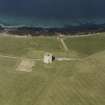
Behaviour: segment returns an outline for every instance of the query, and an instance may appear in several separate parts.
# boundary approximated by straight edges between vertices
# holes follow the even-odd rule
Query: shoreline
[[[105,24],[99,24],[101,25],[93,24],[82,24],[84,25],[76,26],[67,26],[59,28],[56,27],[52,28],[36,27],[30,27],[21,25],[17,26],[6,26],[0,25],[0,33],[5,33],[13,35],[26,36],[33,36],[31,37],[36,36],[42,36],[40,35],[47,36],[61,36],[59,35],[64,36],[69,36],[82,35],[80,36],[84,35],[93,34],[105,32]]]

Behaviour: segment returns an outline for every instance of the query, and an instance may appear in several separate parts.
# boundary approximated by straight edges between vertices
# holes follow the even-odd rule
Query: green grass
[[[105,50],[105,36],[99,36],[101,37],[97,36],[93,36],[95,37],[87,37],[73,38],[69,38],[65,39],[65,42],[70,50],[73,50],[77,52],[81,55],[83,56],[87,56],[101,51]]]
[[[12,59],[1,57],[0,58],[0,72],[5,72],[3,71],[8,72],[14,72],[12,71],[16,68],[16,64],[17,60],[16,59]]]
[[[23,38],[7,37],[0,37],[0,53],[3,54],[9,55],[20,56],[27,55],[28,51],[30,52],[33,51],[39,51],[37,50],[42,51],[62,51],[62,47],[61,49],[60,44],[56,39],[57,38],[51,38],[53,39],[49,38],[36,38],[38,37],[34,38]]]
[[[104,40],[105,42],[105,36],[97,36],[93,37],[65,39],[66,44],[67,44],[70,49],[70,52],[64,52],[64,51],[60,44],[56,39],[57,38],[50,39],[52,38],[32,38],[34,39],[28,38],[22,38],[4,37],[0,37],[0,54],[4,55],[19,56],[31,58],[43,57],[44,52],[48,51],[50,52],[54,52],[55,56],[77,57],[78,56],[78,58],[82,56],[81,60],[73,61],[60,61],[62,62],[55,61],[51,64],[48,65],[43,63],[42,61],[35,61],[35,64],[32,69],[32,72],[25,72],[17,71],[16,69],[20,62],[19,58],[15,59],[10,58],[0,57],[0,105],[105,105],[105,51],[104,49],[105,47]],[[77,54],[79,53],[79,55],[74,55]],[[73,52],[75,52],[74,54],[73,56]]]

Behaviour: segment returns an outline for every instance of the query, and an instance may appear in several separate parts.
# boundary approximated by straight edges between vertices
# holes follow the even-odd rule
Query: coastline
[[[84,24],[76,26],[69,25],[62,27],[51,27],[47,28],[43,27],[31,27],[23,25],[15,26],[5,26],[0,24],[0,33],[7,33],[9,36],[9,34],[13,35],[26,36],[42,36],[40,35],[47,36],[57,36],[61,35],[68,36],[83,35],[93,34],[105,32],[105,24]]]

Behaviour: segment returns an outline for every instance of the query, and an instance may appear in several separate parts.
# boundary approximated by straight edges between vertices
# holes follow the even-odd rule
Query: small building
[[[43,62],[47,64],[52,63],[55,58],[51,53],[46,53],[44,56]]]

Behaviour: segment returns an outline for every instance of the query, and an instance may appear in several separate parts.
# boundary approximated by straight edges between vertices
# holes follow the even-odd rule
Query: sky
[[[60,18],[64,19],[63,18],[67,19],[74,18],[87,17],[85,18],[94,17],[104,17],[105,15],[105,11],[104,13],[105,7],[105,0],[0,0],[0,13],[9,14],[11,14],[19,16],[25,16],[29,17],[27,16],[46,18]]]

